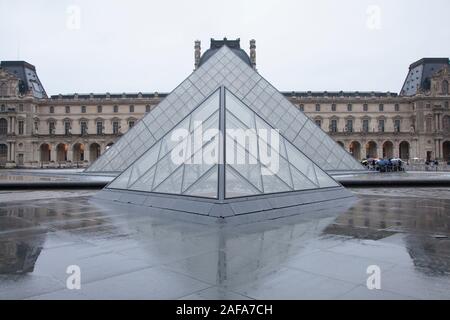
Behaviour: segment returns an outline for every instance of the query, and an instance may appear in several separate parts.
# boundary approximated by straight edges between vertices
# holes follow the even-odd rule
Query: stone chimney
[[[195,41],[194,52],[194,59],[195,57],[194,70],[196,70],[198,68],[200,60],[201,54],[201,42],[198,40]]]
[[[256,71],[256,42],[253,38],[251,41],[250,39],[250,57],[252,66]]]

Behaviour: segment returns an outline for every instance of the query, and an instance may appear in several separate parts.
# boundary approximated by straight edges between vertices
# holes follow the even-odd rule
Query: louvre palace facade
[[[17,167],[30,168],[87,167],[93,162],[166,97],[169,93],[133,93],[71,94],[47,95],[34,66],[24,61],[2,61],[0,71],[0,166],[10,168]],[[422,162],[430,159],[450,162],[450,121],[449,96],[450,67],[448,58],[424,58],[411,64],[400,92],[321,92],[301,91],[283,92],[293,105],[301,110],[357,160],[365,158],[395,157]],[[240,48],[239,40],[227,40],[221,41],[211,40],[211,45],[224,45],[237,47],[243,59],[248,59],[256,69],[256,48],[254,40],[250,41],[249,55]],[[201,60],[208,59],[209,49],[202,56],[200,42],[196,40],[194,48],[194,68],[198,68]]]

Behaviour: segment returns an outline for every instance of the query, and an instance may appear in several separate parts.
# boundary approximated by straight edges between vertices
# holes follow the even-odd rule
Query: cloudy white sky
[[[25,60],[35,65],[48,94],[66,93],[115,92],[166,92],[171,90],[193,70],[193,42],[201,39],[203,52],[208,48],[210,38],[240,38],[242,47],[248,52],[248,40],[255,38],[257,46],[257,66],[260,73],[281,90],[370,90],[398,92],[404,80],[409,64],[423,57],[450,57],[450,0],[370,0],[323,0],[311,1],[289,0],[229,0],[225,1],[203,0],[176,1],[104,0],[87,1],[81,0],[64,1],[44,0],[0,0],[0,60]]]

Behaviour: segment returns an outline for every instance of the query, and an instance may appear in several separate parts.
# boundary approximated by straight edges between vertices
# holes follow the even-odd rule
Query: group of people
[[[367,158],[369,159],[364,159],[360,162],[368,169],[371,170],[375,170],[381,172],[394,172],[405,171],[405,169],[403,165],[404,164],[402,160],[398,158],[381,159],[373,158]]]

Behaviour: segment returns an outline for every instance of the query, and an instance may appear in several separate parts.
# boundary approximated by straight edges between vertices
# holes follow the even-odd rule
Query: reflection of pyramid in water
[[[268,137],[273,128],[240,101],[228,90],[221,88],[215,92],[138,159],[112,182],[107,188],[170,194],[197,196],[220,199],[332,187],[338,187],[339,185],[286,139],[279,137],[277,145]],[[190,141],[201,124],[203,133],[210,129],[215,129],[209,139],[205,139],[197,146]],[[191,134],[179,142],[173,142],[173,133],[180,129],[184,129]],[[172,157],[174,151],[180,151],[182,160],[180,164],[175,164]],[[270,155],[271,162],[261,160],[263,155]],[[213,158],[214,162],[205,161],[206,157]],[[181,150],[190,150],[189,155]],[[219,169],[224,162],[224,170]],[[193,160],[200,158],[199,163]]]
[[[240,100],[265,120],[270,126],[279,130],[282,135],[324,170],[362,170],[363,168],[355,159],[309,119],[270,84],[225,45],[208,59],[157,106],[122,137],[85,171],[90,172],[122,172],[146,151],[156,143],[184,118],[202,101],[220,86],[225,86]]]

